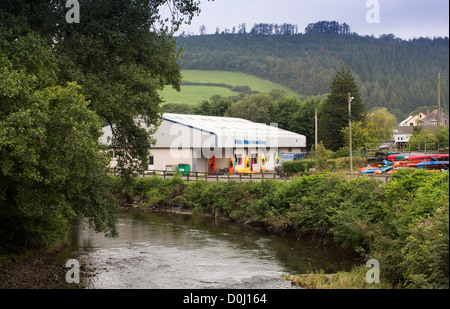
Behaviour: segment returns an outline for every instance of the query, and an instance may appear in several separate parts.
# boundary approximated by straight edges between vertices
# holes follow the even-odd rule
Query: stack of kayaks
[[[386,172],[390,174],[394,172],[398,169],[423,169],[431,171],[448,170],[449,162],[449,154],[447,153],[436,154],[414,153],[409,153],[405,154],[392,154],[386,157],[386,160],[383,160],[383,162],[377,163],[359,170],[360,174],[381,174]]]
[[[383,160],[383,162],[378,163],[370,165],[370,166],[359,169],[359,173],[364,174],[379,174],[386,173],[394,169],[394,165],[391,161]]]

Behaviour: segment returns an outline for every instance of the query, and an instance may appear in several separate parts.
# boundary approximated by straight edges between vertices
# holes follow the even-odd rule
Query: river
[[[125,211],[118,214],[117,226],[120,236],[116,238],[105,238],[103,234],[97,234],[80,220],[73,224],[69,249],[58,258],[62,261],[75,258],[88,276],[82,278],[81,286],[85,288],[102,289],[203,289],[207,288],[246,289],[286,289],[291,288],[290,282],[281,278],[282,273],[297,274],[312,272],[321,270],[326,273],[348,270],[360,260],[355,254],[336,246],[319,244],[313,241],[304,240],[291,236],[282,236],[255,230],[249,226],[203,216],[157,212]]]

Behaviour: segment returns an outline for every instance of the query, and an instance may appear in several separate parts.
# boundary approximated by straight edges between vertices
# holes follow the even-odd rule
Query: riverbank
[[[64,266],[55,262],[55,257],[66,248],[67,244],[63,243],[48,251],[43,251],[31,253],[24,255],[6,256],[0,257],[0,289],[56,289],[62,286],[65,282],[65,274],[67,270]]]
[[[404,171],[394,174],[390,183],[382,183],[368,178],[347,179],[337,174],[325,174],[299,177],[287,182],[268,180],[260,182],[225,182],[209,183],[201,181],[186,184],[181,178],[163,179],[159,177],[137,178],[127,183],[115,178],[115,193],[118,200],[132,202],[136,207],[147,208],[170,208],[176,206],[196,213],[227,217],[234,221],[267,227],[278,233],[292,233],[300,237],[304,236],[329,239],[360,254],[364,260],[377,259],[383,270],[380,275],[382,282],[391,287],[403,286],[417,288],[448,288],[448,222],[449,200],[449,173],[432,173],[419,171]]]

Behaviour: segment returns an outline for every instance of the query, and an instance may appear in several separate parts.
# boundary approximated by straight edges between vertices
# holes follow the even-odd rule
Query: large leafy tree
[[[68,9],[64,0],[3,0],[0,5],[1,18],[6,24],[31,29],[38,32],[53,48],[60,64],[58,72],[58,83],[63,84],[69,81],[75,81],[82,87],[81,91],[90,102],[89,108],[97,113],[105,123],[113,126],[112,146],[119,153],[121,171],[126,175],[147,165],[148,150],[154,142],[151,137],[152,131],[156,129],[159,122],[161,99],[159,91],[168,84],[179,90],[181,78],[180,69],[177,60],[181,54],[172,37],[175,30],[184,22],[189,22],[195,13],[199,12],[198,3],[192,0],[79,0],[80,14],[80,23],[66,23],[66,16]],[[138,114],[145,127],[135,121]]]
[[[88,109],[88,101],[79,93],[79,86],[72,82],[64,86],[56,85],[56,66],[51,48],[36,34],[27,34],[9,42],[7,33],[0,41],[0,252],[37,248],[49,245],[60,239],[67,229],[67,221],[72,215],[77,214],[87,217],[97,231],[105,232],[109,235],[115,235],[114,203],[108,192],[109,182],[106,157],[100,150],[98,140],[101,134],[101,122],[96,113]]]
[[[181,77],[177,60],[180,54],[172,38],[172,33],[187,16],[188,21],[199,8],[190,0],[157,0],[153,1],[129,0],[80,0],[80,24],[67,24],[65,18],[65,0],[1,0],[0,5],[0,252],[21,248],[35,248],[45,246],[60,238],[67,228],[67,219],[76,214],[87,217],[97,231],[115,235],[114,204],[108,192],[107,161],[99,143],[102,125],[113,124],[115,134],[111,144],[125,154],[121,164],[125,175],[140,167],[134,161],[145,163],[152,141],[149,134],[136,121],[137,116],[149,127],[156,128],[161,100],[157,92],[169,83],[178,89]],[[165,25],[158,11],[164,4],[168,7],[169,19]]]
[[[349,114],[348,104],[349,100],[349,93],[353,98],[351,102],[351,117],[354,122],[365,121],[367,116],[365,110],[361,97],[359,93],[354,79],[350,71],[343,65],[335,76],[330,86],[330,93],[321,107],[319,123],[319,139],[327,149],[335,151],[343,147],[345,143],[342,131],[344,127],[348,126]]]

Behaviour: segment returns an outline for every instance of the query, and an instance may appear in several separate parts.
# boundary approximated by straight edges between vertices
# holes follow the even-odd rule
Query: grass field
[[[299,96],[295,92],[279,84],[250,75],[236,72],[216,71],[188,70],[182,71],[182,83],[189,83],[189,85],[181,85],[181,91],[179,92],[170,87],[166,87],[161,93],[166,103],[175,103],[190,104],[194,105],[210,98],[215,95],[226,97],[239,94],[231,90],[226,85],[233,87],[236,86],[249,86],[252,91],[257,91],[263,93],[269,92],[273,89],[280,89],[285,91],[288,96]],[[224,84],[225,87],[202,85],[192,85],[193,83],[206,84]]]

